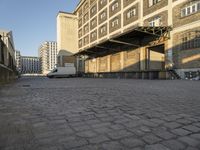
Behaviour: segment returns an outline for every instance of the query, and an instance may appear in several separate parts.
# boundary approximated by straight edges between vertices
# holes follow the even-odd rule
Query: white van
[[[51,78],[62,77],[75,77],[76,75],[76,70],[74,66],[74,64],[67,64],[69,65],[65,65],[65,67],[58,67],[54,69],[49,73],[48,72],[47,77]]]

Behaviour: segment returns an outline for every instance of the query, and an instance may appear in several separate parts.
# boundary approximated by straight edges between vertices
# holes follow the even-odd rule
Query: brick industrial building
[[[12,31],[4,30],[0,30],[0,84],[6,82],[8,82],[15,79],[17,74],[16,68],[15,57],[15,49],[13,37]]]
[[[85,61],[84,70],[88,75],[104,77],[111,77],[115,76],[139,78],[166,78],[170,76],[185,78],[190,71],[194,77],[200,68],[200,0],[81,0],[77,7],[72,15],[77,16],[78,26],[78,41],[73,42],[78,45],[78,49],[77,56],[87,56]]]

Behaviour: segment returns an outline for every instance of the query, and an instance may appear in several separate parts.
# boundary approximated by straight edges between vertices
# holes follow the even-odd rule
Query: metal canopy
[[[160,38],[164,38],[169,39],[170,37],[170,32],[172,29],[173,28],[168,26],[164,27],[152,27],[138,26],[140,27],[136,27],[115,37],[101,43],[96,44],[96,45],[84,50],[77,53],[74,55],[87,55],[92,57],[96,57],[113,53],[122,51],[126,48],[129,47],[136,48],[144,46],[151,42]],[[145,44],[144,39],[147,39],[150,38]]]

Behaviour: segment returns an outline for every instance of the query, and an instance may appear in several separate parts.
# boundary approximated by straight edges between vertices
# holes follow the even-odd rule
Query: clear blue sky
[[[42,42],[47,41],[56,41],[56,16],[59,11],[73,12],[75,8],[79,1],[80,0],[0,0],[0,29],[5,29],[13,31],[14,40],[15,44],[15,49],[19,50],[21,51],[21,55],[26,56],[38,56],[38,48]]]

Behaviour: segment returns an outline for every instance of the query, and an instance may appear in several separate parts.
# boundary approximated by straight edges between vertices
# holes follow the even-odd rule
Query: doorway
[[[160,44],[162,45],[158,45],[150,47],[147,48],[147,53],[146,57],[147,55],[146,62],[146,69],[149,70],[164,70],[165,68],[165,50],[164,46],[165,48],[164,44]]]

